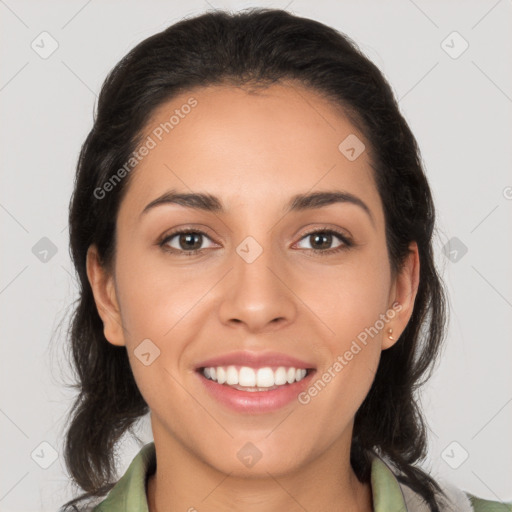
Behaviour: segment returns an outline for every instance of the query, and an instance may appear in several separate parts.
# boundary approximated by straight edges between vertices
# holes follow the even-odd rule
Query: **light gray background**
[[[0,53],[1,164],[0,209],[2,252],[0,283],[1,330],[0,461],[0,511],[55,510],[73,494],[64,469],[62,451],[65,417],[74,395],[62,385],[73,376],[65,364],[65,328],[52,337],[76,293],[68,251],[67,210],[79,148],[92,126],[92,114],[99,88],[107,73],[133,45],[189,14],[196,14],[212,7],[239,9],[248,6],[278,7],[328,24],[350,35],[387,76],[400,102],[400,106],[419,142],[438,208],[439,232],[436,241],[437,258],[447,284],[451,303],[451,322],[445,349],[439,367],[423,393],[423,402],[431,431],[429,457],[422,465],[432,473],[482,497],[497,500],[512,500],[512,378],[511,374],[512,276],[512,127],[512,4],[510,0],[489,0],[457,2],[414,0],[371,2],[285,0],[269,2],[241,2],[218,0],[181,2],[72,0],[47,2],[0,0]],[[30,47],[33,41],[41,47],[42,31],[47,31],[60,45],[46,60]],[[31,249],[45,236],[56,245],[56,254],[43,263]],[[140,448],[134,441],[126,439],[119,457],[119,477]],[[452,241],[452,261],[443,253],[443,246],[455,236],[468,248],[465,255]],[[144,442],[152,440],[147,420],[141,422],[140,435]],[[453,59],[463,45],[451,32],[456,31],[470,44],[465,52]]]

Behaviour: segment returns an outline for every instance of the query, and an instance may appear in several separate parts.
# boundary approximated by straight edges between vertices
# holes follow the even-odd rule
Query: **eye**
[[[214,245],[210,238],[202,230],[183,230],[172,233],[164,238],[159,244],[164,250],[175,253],[194,254],[199,252],[208,247],[202,247],[205,238],[213,244],[210,247]]]
[[[315,253],[330,254],[345,250],[352,246],[354,244],[344,235],[334,230],[322,229],[307,233],[300,241],[304,240],[308,242],[310,247],[306,247],[304,248],[310,250]],[[338,242],[336,246],[332,247],[333,242],[336,242],[336,238]]]
[[[182,255],[193,255],[201,252],[216,245],[206,233],[197,229],[184,229],[172,233],[166,236],[158,245],[165,251]],[[354,245],[351,240],[345,235],[335,230],[327,229],[320,229],[308,233],[300,239],[297,245],[303,240],[309,242],[309,247],[299,247],[310,251],[316,254],[327,255],[335,253],[349,248]],[[209,240],[210,245],[203,247],[204,240]],[[337,244],[333,247],[332,245],[337,239]]]

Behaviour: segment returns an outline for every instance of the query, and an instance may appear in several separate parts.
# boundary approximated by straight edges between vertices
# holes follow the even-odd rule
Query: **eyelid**
[[[205,249],[200,249],[188,251],[172,248],[167,249],[163,248],[168,244],[168,242],[172,239],[177,236],[188,233],[199,234],[207,238],[213,242],[211,243],[218,245],[210,234],[206,230],[192,226],[185,227],[178,227],[168,232],[161,236],[157,242],[159,246],[170,252],[187,254],[193,252],[199,253]]]
[[[305,237],[317,233],[321,233],[326,232],[335,234],[344,240],[351,241],[353,237],[348,231],[342,228],[330,226],[318,226],[308,230],[300,236],[299,241]]]
[[[341,228],[326,226],[318,226],[303,233],[293,245],[295,245],[309,236],[319,233],[328,233],[338,237],[341,242],[340,246],[334,248],[322,250],[323,249],[298,249],[308,252],[327,255],[332,254],[344,249],[354,246],[353,238],[350,234]],[[190,233],[199,234],[207,238],[214,244],[219,245],[207,231],[201,228],[190,225],[182,227],[177,227],[161,236],[157,244],[164,250],[176,254],[199,254],[211,248],[186,250],[171,248],[165,248],[169,241],[178,235]]]
[[[319,233],[326,233],[331,234],[338,238],[341,243],[339,246],[332,248],[323,250],[319,249],[303,249],[305,251],[320,255],[331,255],[340,251],[353,247],[355,244],[351,235],[343,232],[340,228],[324,227],[318,227],[312,229],[301,235],[297,242],[293,243],[295,245],[312,235]]]

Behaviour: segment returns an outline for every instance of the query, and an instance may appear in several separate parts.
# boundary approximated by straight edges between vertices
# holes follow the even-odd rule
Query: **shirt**
[[[156,454],[154,441],[144,445],[135,457],[124,474],[109,492],[108,496],[94,508],[92,512],[149,512],[148,507],[146,489],[148,476],[154,472],[156,467]],[[430,512],[428,506],[407,486],[399,482],[389,466],[379,456],[374,456],[371,465],[371,484],[374,512]],[[459,490],[447,482],[438,482],[452,500],[441,506],[441,510],[448,512],[462,512],[466,511],[483,512],[512,512],[512,502],[504,503],[479,498],[468,492]]]

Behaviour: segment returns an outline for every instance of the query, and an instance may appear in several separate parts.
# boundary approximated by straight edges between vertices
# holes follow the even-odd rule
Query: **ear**
[[[395,344],[406,327],[412,315],[416,296],[419,284],[419,277],[420,265],[418,249],[416,242],[410,242],[408,254],[405,259],[401,268],[395,278],[391,288],[390,299],[390,310],[396,312],[394,316],[385,327],[385,331],[382,342],[382,350],[389,348]],[[392,329],[392,334],[393,340],[389,339],[388,329]]]
[[[119,307],[115,289],[114,276],[102,266],[98,254],[97,248],[94,244],[89,247],[87,254],[86,267],[88,279],[92,289],[98,313],[103,322],[105,338],[112,344],[120,346],[125,345],[124,335]]]

